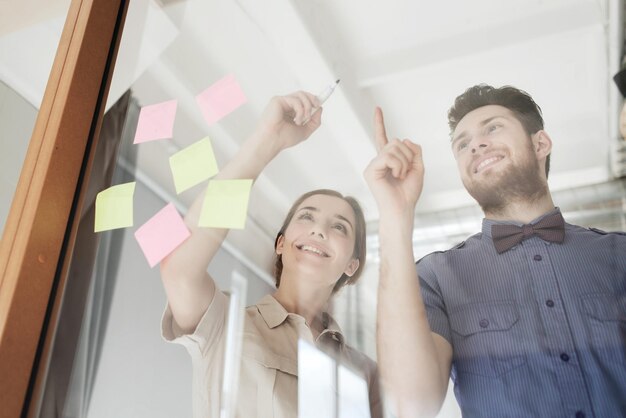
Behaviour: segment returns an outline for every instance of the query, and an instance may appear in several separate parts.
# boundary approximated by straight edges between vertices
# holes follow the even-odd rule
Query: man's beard
[[[527,202],[532,203],[547,193],[547,184],[544,182],[539,173],[539,164],[537,160],[529,154],[522,163],[516,164],[512,164],[505,170],[494,175],[489,184],[484,184],[475,183],[470,185],[464,184],[470,195],[479,203],[484,213],[495,214],[499,214],[504,213],[508,205],[514,202]]]

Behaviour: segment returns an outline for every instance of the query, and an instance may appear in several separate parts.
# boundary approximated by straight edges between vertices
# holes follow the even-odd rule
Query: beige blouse
[[[326,329],[313,341],[312,333],[302,316],[290,313],[271,295],[266,295],[256,304],[246,308],[237,409],[237,418],[293,418],[297,417],[297,370],[297,345],[298,337],[308,340],[324,351],[338,352],[340,361],[349,367],[363,373],[368,385],[371,414],[373,418],[383,417],[376,363],[365,355],[345,344],[343,335],[335,321],[329,315]],[[162,320],[162,336],[167,341],[183,345],[191,356],[193,369],[193,418],[219,417],[220,392],[223,369],[224,345],[228,299],[224,293],[216,291],[214,298],[193,334],[183,335],[174,322],[170,308],[166,307]]]

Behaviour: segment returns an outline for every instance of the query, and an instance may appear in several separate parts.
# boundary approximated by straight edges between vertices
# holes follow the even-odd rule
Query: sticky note
[[[133,226],[133,199],[136,182],[131,182],[113,186],[98,193],[96,200],[94,232],[98,232],[115,229]]]
[[[180,193],[204,181],[217,174],[218,170],[217,165],[209,137],[207,137],[187,147],[171,156],[169,160],[171,170],[175,184],[176,192]]]
[[[206,227],[238,229],[242,229],[245,225],[249,196],[252,184],[252,179],[234,179],[232,180],[211,180],[208,185],[203,203],[199,220],[199,226]]]
[[[142,107],[139,114],[138,123],[133,143],[136,144],[154,140],[172,138],[173,134],[173,128],[177,106],[177,100],[172,100]]]
[[[141,248],[150,266],[153,267],[173,251],[191,235],[182,218],[177,211],[174,205],[170,203],[161,210],[138,229],[135,233],[135,237]]]
[[[208,125],[211,125],[218,121],[222,118],[227,115],[246,102],[247,100],[241,88],[233,75],[228,75],[215,83],[195,97],[202,114]]]

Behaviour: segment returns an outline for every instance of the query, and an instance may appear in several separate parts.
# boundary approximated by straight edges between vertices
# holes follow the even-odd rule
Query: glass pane
[[[0,5],[0,194],[0,235],[3,231],[29,142],[60,38],[61,32],[71,0],[55,0],[51,1],[35,0],[7,0]]]
[[[423,145],[427,176],[415,219],[413,251],[416,261],[434,251],[447,250],[479,231],[484,212],[464,189],[450,145],[446,112],[458,94],[475,83],[512,84],[533,91],[554,128],[555,152],[550,177],[554,201],[579,225],[624,230],[624,180],[616,179],[607,163],[617,140],[617,98],[604,63],[616,61],[603,19],[593,19],[597,2],[579,0],[577,12],[565,1],[543,2],[517,10],[493,0],[471,10],[458,0],[424,10],[410,2],[378,5],[367,11],[357,2],[285,2],[179,0],[131,2],[107,104],[107,110],[61,314],[41,415],[53,409],[63,416],[114,417],[155,417],[192,416],[194,408],[222,411],[230,394],[241,417],[251,410],[264,414],[266,408],[296,417],[297,405],[317,405],[321,398],[330,414],[377,416],[378,410],[362,403],[376,398],[366,357],[376,360],[376,309],[379,273],[378,208],[361,175],[376,153],[370,126],[375,104],[383,106],[389,135],[409,136]],[[321,112],[302,116],[290,106],[312,98],[270,99],[302,90],[326,98],[319,128],[309,138],[265,160],[274,143],[267,141],[269,131],[311,117],[315,123]],[[304,192],[324,188],[354,196],[362,204],[367,230],[367,258],[350,265],[358,214],[333,198],[305,201],[309,213],[292,218],[283,241],[275,239],[292,205]],[[239,391],[224,395],[220,373],[231,368],[238,326],[244,326],[239,378],[227,379]],[[233,276],[247,279],[246,304],[250,306],[239,325],[227,309],[237,293]],[[197,242],[198,231],[219,231],[214,221],[237,225],[239,211],[247,215],[242,229],[233,228],[218,250],[207,243],[217,239],[210,233]],[[246,202],[246,183],[228,183],[228,199],[219,194],[218,180],[255,177],[258,165],[263,168]],[[333,294],[326,292],[343,273],[362,270],[358,283]],[[303,229],[324,238],[343,230],[349,238],[326,245],[297,236]],[[460,417],[451,381],[440,417]],[[485,46],[484,34],[510,26],[519,30]],[[283,257],[283,284],[275,292],[276,247]],[[531,52],[542,59],[542,78],[527,58]],[[326,231],[307,230],[320,219],[332,219]],[[298,347],[304,347],[310,362],[303,367],[297,363]],[[99,210],[109,208],[96,223],[96,195],[104,190]],[[361,367],[345,359],[348,345]],[[207,270],[217,289],[193,281],[209,282],[203,271]],[[315,416],[321,409],[300,411],[300,416]],[[179,216],[188,215],[188,224],[182,228]],[[485,22],[487,11],[500,18]],[[530,35],[525,28],[529,25],[541,31]],[[165,343],[162,338],[177,339],[178,345]],[[242,202],[235,190],[244,189]]]

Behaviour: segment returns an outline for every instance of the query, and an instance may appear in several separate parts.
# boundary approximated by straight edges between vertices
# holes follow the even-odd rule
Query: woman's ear
[[[280,234],[282,235],[279,235],[277,239],[276,238],[275,253],[278,255],[282,255],[284,246],[284,235]]]
[[[348,265],[344,271],[344,272],[347,276],[352,277],[357,270],[360,264],[359,260],[355,258],[353,258]]]

